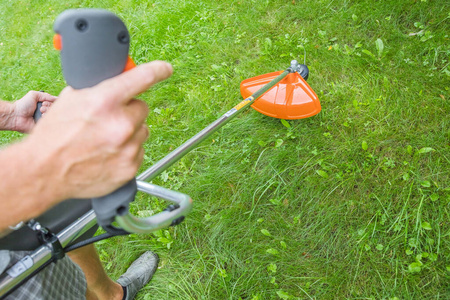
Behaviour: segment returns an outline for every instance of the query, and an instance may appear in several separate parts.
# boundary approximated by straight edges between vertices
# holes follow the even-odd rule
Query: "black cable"
[[[91,238],[85,240],[72,245],[66,247],[64,250],[66,253],[75,250],[79,248],[99,241],[116,236],[126,235],[131,233],[124,230],[116,228],[112,226],[109,226],[109,228],[103,228],[108,231],[107,232]]]

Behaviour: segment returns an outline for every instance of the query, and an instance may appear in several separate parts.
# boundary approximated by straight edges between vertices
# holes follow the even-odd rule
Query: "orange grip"
[[[61,35],[57,34],[55,34],[53,38],[53,44],[55,49],[57,50],[61,50],[62,48],[62,40]]]
[[[125,66],[124,71],[125,72],[132,69],[132,68],[136,67],[136,65],[133,60],[132,60],[130,56],[129,55]]]

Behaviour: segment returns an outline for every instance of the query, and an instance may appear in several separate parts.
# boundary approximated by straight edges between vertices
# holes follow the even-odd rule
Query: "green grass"
[[[52,24],[56,16],[68,7],[102,7],[117,13],[128,25],[132,38],[130,53],[137,63],[160,59],[172,62],[175,70],[173,77],[141,96],[150,106],[151,137],[146,144],[147,158],[142,170],[150,166],[240,101],[239,86],[242,79],[287,68],[291,59],[306,60],[311,72],[309,83],[321,99],[322,113],[309,119],[289,121],[290,127],[250,109],[224,127],[153,182],[189,194],[195,201],[194,210],[182,225],[148,235],[131,235],[98,243],[102,260],[112,277],[118,277],[143,250],[152,249],[162,257],[160,267],[153,280],[139,295],[139,299],[450,299],[450,294],[450,79],[450,4],[445,1],[418,0],[380,1],[311,0],[165,1],[19,1],[0,0],[0,99],[15,100],[31,89],[43,89],[57,95],[64,86],[57,52],[51,49]],[[132,208],[135,214],[161,209],[165,204],[139,195]],[[1,144],[20,138],[18,134],[0,133]]]

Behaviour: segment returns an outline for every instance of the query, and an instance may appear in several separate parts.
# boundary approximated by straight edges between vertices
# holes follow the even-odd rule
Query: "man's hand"
[[[40,176],[47,176],[52,179],[52,188],[58,199],[96,197],[105,195],[120,187],[134,177],[143,159],[144,151],[142,145],[149,135],[146,121],[148,110],[147,105],[143,102],[132,98],[148,89],[152,85],[169,77],[172,73],[172,67],[166,63],[157,61],[147,64],[141,65],[114,78],[105,81],[92,88],[77,90],[66,88],[60,95],[58,100],[34,129],[28,141],[36,145],[39,155],[47,161],[40,169]]]
[[[119,188],[134,177],[143,159],[144,151],[142,145],[148,136],[148,128],[145,121],[149,110],[145,103],[133,98],[154,84],[167,78],[172,74],[172,67],[164,62],[157,61],[144,64],[90,88],[78,90],[67,88],[62,92],[45,117],[40,120],[25,139],[0,151],[0,211],[5,212],[0,219],[0,230],[23,220],[28,220],[41,214],[55,204],[69,198],[89,198],[103,196]]]
[[[10,125],[9,123],[10,130],[18,131],[23,133],[27,133],[31,131],[35,124],[33,117],[38,102],[43,102],[40,110],[43,115],[48,111],[48,109],[56,99],[57,97],[51,95],[47,93],[42,92],[30,91],[22,98],[12,103],[12,109],[11,114],[9,119]]]

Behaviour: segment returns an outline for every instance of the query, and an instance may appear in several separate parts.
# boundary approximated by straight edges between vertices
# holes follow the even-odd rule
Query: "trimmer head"
[[[318,114],[321,110],[321,106],[318,98],[316,94],[299,73],[295,72],[289,74],[276,85],[260,97],[251,107],[261,113],[268,116],[281,119],[298,119],[307,118]],[[262,75],[247,79],[242,82],[240,87],[242,97],[246,98],[250,96],[256,91],[268,83],[284,71],[279,71]]]

